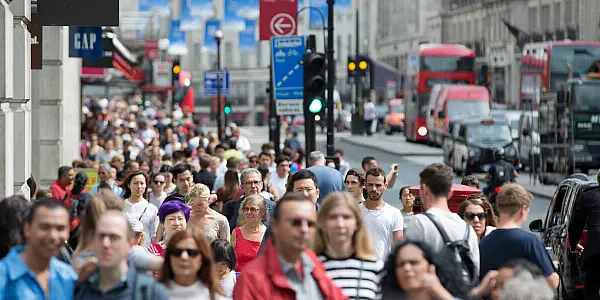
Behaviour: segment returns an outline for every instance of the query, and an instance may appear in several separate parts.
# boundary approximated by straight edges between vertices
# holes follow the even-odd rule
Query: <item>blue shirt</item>
[[[0,261],[0,299],[37,299],[60,300],[69,300],[73,299],[74,289],[75,283],[78,277],[75,271],[71,266],[60,261],[54,257],[50,259],[49,270],[48,296],[47,298],[34,273],[30,271],[20,255],[25,250],[25,246],[15,246],[10,251],[7,256]]]
[[[480,278],[483,278],[488,271],[493,270],[497,270],[503,265],[512,260],[519,259],[524,259],[534,264],[539,267],[545,277],[547,277],[555,271],[548,253],[540,237],[533,233],[525,231],[519,228],[507,229],[498,228],[482,239],[479,245],[480,255]]]
[[[346,188],[344,181],[344,176],[337,170],[333,168],[326,166],[312,166],[307,169],[314,173],[317,179],[318,184],[318,188],[320,192],[318,203],[320,204],[322,200],[329,194],[338,191],[344,191]]]

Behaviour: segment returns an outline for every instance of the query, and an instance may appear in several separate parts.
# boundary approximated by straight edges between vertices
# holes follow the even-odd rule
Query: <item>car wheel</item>
[[[385,130],[386,135],[392,135],[393,133],[391,127],[386,127]]]

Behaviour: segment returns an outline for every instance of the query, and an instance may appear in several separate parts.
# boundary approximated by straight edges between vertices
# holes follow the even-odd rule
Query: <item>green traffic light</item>
[[[229,106],[225,106],[224,109],[224,113],[227,114],[231,113],[231,108]]]
[[[318,113],[322,110],[323,106],[323,105],[322,101],[318,98],[314,98],[311,102],[309,106],[309,111],[314,114]]]

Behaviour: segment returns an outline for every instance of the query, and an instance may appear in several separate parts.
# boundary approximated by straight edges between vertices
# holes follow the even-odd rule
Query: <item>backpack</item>
[[[136,273],[134,285],[134,291],[133,296],[131,300],[153,300],[156,282],[154,278],[148,275],[140,273]],[[87,291],[90,285],[89,281],[85,281],[78,284],[76,286],[73,300],[84,300]]]
[[[470,247],[468,243],[470,235],[470,225],[466,223],[466,233],[464,238],[460,240],[454,241],[451,240],[435,215],[428,213],[425,214],[438,230],[443,239],[445,246],[449,252],[456,255],[451,256],[455,263],[460,265],[464,275],[463,279],[463,283],[467,286],[472,288],[478,285],[479,274],[472,257]]]

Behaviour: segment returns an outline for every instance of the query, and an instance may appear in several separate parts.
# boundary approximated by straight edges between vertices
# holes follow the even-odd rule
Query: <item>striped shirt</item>
[[[342,289],[344,294],[351,300],[359,299],[363,300],[382,299],[380,282],[384,265],[383,261],[366,260],[362,260],[353,256],[349,258],[341,259],[332,259],[323,254],[318,257],[323,264],[327,274],[334,282],[336,285]]]

